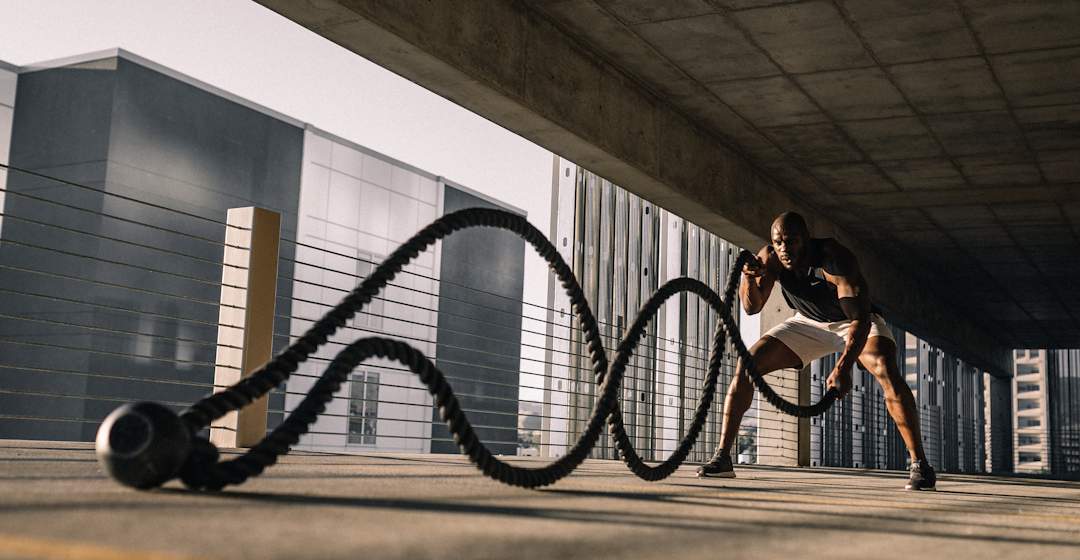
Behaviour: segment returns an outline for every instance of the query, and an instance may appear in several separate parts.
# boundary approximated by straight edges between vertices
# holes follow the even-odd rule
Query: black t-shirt
[[[785,299],[789,306],[811,319],[821,322],[833,322],[849,320],[839,302],[836,287],[827,281],[822,267],[823,259],[823,245],[828,239],[813,237],[810,241],[810,268],[808,274],[801,280],[797,279],[794,271],[783,269],[778,277]],[[872,307],[872,313],[881,313],[876,307]]]

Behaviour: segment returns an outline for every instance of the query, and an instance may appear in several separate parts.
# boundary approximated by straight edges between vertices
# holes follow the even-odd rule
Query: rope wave
[[[568,475],[588,457],[606,423],[622,459],[637,476],[650,481],[662,480],[675,471],[689,454],[706,420],[718,381],[724,344],[729,339],[763,397],[782,412],[799,418],[822,414],[836,399],[836,390],[829,390],[815,406],[799,406],[783,399],[765,382],[741,339],[731,311],[742,265],[755,257],[742,250],[728,278],[723,299],[701,281],[681,277],[663,284],[643,305],[610,362],[602,346],[597,322],[574,274],[548,239],[523,217],[500,210],[475,208],[451,213],[430,224],[397,249],[376,270],[302,336],[262,368],[230,388],[199,401],[179,416],[189,434],[196,434],[227,413],[245,407],[283,382],[320,346],[379,293],[403,267],[438,240],[468,227],[490,227],[508,230],[527,240],[547,262],[568,295],[585,339],[598,393],[585,431],[571,450],[559,459],[541,468],[517,468],[494,457],[477,437],[441,371],[419,351],[400,341],[373,336],[356,340],[338,354],[299,405],[279,427],[242,456],[220,463],[217,448],[204,439],[192,437],[192,449],[178,476],[192,489],[217,490],[259,474],[299,441],[357,365],[373,357],[395,360],[408,367],[427,387],[462,452],[487,476],[511,485],[533,488],[549,485]],[[624,427],[617,397],[626,366],[646,328],[665,300],[681,292],[693,293],[707,302],[720,318],[715,330],[706,378],[693,421],[676,451],[664,463],[649,467],[637,454]]]

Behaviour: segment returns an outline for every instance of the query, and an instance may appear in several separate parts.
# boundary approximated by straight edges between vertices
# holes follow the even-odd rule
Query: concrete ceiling
[[[756,249],[778,211],[794,208],[807,214],[817,235],[834,235],[856,249],[882,303],[908,317],[907,327],[985,358],[1003,348],[1080,347],[1080,3],[1076,0],[664,0],[460,0],[444,4],[415,0],[258,0],[308,28],[744,246]],[[1001,352],[987,360],[1001,368]]]
[[[977,321],[989,324],[1017,347],[1080,347],[1080,1],[1070,0],[1017,2],[1005,0],[816,0],[800,2],[765,0],[567,0],[534,3],[543,13],[697,121],[708,125],[751,163],[841,226],[899,263]]]

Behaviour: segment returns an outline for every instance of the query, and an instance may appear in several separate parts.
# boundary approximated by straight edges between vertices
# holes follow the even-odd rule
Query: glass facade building
[[[433,174],[415,168],[118,49],[20,68],[0,64],[0,159],[16,167],[76,184],[68,185],[22,173],[8,173],[0,241],[0,438],[91,441],[103,416],[124,402],[149,399],[179,408],[206,395],[213,386],[227,209],[254,205],[282,214],[274,348],[280,350],[350,291],[392,250],[444,212],[477,205],[524,213]],[[376,335],[404,339],[437,361],[467,412],[484,411],[477,432],[496,454],[516,452],[524,240],[504,232],[482,227],[450,237],[409,265],[374,303],[357,316],[270,397],[268,425],[273,429],[301,398],[334,355],[355,338]],[[426,391],[402,366],[374,361],[358,368],[299,447],[309,449],[415,452],[457,451]]]
[[[666,280],[681,276],[697,278],[719,292],[741,249],[565,160],[556,159],[553,182],[552,237],[564,259],[572,265],[599,320],[609,354],[621,338],[623,330],[647,296]],[[740,463],[793,464],[898,470],[907,468],[910,455],[888,411],[882,390],[871,374],[858,366],[853,373],[854,388],[848,397],[804,425],[756,401],[741,424],[736,453]],[[665,305],[635,357],[622,393],[623,414],[636,447],[646,459],[661,460],[674,450],[698,399],[716,316],[694,296],[683,295]],[[893,325],[892,332],[898,343],[897,367],[904,374],[918,406],[923,443],[931,463],[941,472],[983,472],[986,462],[983,372]],[[564,452],[587,421],[595,389],[576,325],[569,313],[568,299],[553,282],[550,289],[549,339],[541,453],[552,457]],[[722,404],[736,361],[727,347],[720,384],[707,424],[689,460],[706,461],[719,441]],[[809,377],[809,402],[817,402],[825,391],[825,380],[835,366],[838,353],[815,361],[802,373]],[[798,399],[797,373],[769,376],[770,384],[790,401]],[[594,454],[613,458],[612,450],[602,447]],[[808,446],[806,454],[792,452],[800,445]]]
[[[738,253],[738,247],[568,161],[556,158],[552,198],[552,239],[563,258],[574,270],[596,317],[609,359],[641,306],[658,287],[670,279],[687,276],[698,279],[720,294]],[[623,420],[635,448],[645,460],[661,460],[675,450],[693,416],[702,387],[717,316],[697,295],[684,293],[669,299],[649,326],[628,367],[621,394]],[[596,384],[568,297],[552,280],[549,289],[548,335],[540,455],[560,456],[574,444],[587,423],[596,394]],[[688,461],[706,461],[719,441],[721,409],[715,405]],[[719,391],[725,392],[736,364],[729,347],[725,348]],[[616,458],[610,438],[604,434],[593,455],[602,458]],[[754,453],[755,422],[745,422],[744,453]]]
[[[19,69],[9,159],[11,166],[84,186],[80,189],[24,173],[9,172],[0,247],[0,304],[0,411],[0,438],[92,441],[101,418],[127,401],[194,402],[209,392],[216,353],[218,306],[199,303],[220,301],[222,248],[199,239],[224,239],[226,211],[231,207],[258,206],[281,213],[282,238],[294,240],[303,130],[296,123],[238,102],[128,53],[112,51]],[[291,277],[292,245],[283,248],[282,276]],[[278,293],[288,302],[290,285],[279,283]],[[141,380],[127,379],[134,371]],[[148,248],[163,247],[174,254]]]
[[[404,270],[369,307],[357,316],[290,379],[284,408],[290,409],[300,402],[330,359],[347,344],[359,336],[384,335],[403,339],[437,362],[482,439],[494,453],[517,454],[518,375],[523,279],[524,241],[511,234],[481,228],[461,231],[425,251]],[[309,126],[305,132],[303,175],[299,204],[295,309],[290,327],[292,336],[299,336],[393,251],[438,216],[468,207],[509,208],[458,185]],[[334,400],[298,445],[298,449],[412,453],[459,452],[432,403],[432,398],[416,375],[387,360],[373,360],[359,367],[350,380],[347,397]]]

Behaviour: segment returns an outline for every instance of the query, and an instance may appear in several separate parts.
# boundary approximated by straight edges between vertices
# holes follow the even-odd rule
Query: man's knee
[[[883,390],[884,396],[887,400],[901,400],[906,394],[910,394],[910,390],[905,380],[898,367],[882,359],[877,363],[863,364],[874,376]]]
[[[783,342],[776,338],[766,335],[753,345],[749,352],[753,357],[759,373],[766,374],[780,369],[791,368],[801,368],[801,359]]]
[[[746,384],[750,384],[751,380],[745,363],[741,357],[738,362],[735,375],[732,380],[732,386],[740,386]]]
[[[860,360],[861,365],[881,382],[891,381],[892,372],[890,370],[889,364],[884,356],[879,355],[864,355]]]

